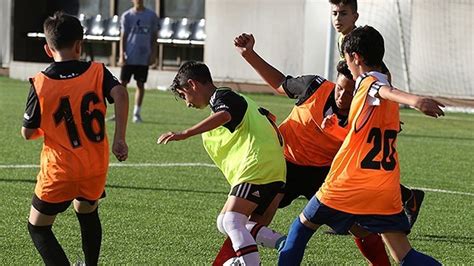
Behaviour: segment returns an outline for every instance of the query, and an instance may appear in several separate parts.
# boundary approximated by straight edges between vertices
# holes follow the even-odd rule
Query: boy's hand
[[[241,35],[237,36],[234,40],[234,45],[237,49],[238,52],[243,56],[249,52],[253,51],[254,43],[255,45],[255,40],[252,34],[250,34],[242,33]]]
[[[166,144],[170,141],[177,141],[186,139],[189,136],[185,133],[181,132],[168,132],[163,134],[158,138],[157,143],[158,144]]]
[[[445,107],[443,104],[433,99],[424,97],[421,97],[417,102],[415,106],[414,107],[423,113],[429,116],[435,117],[436,118],[440,116],[444,116],[444,113],[441,107]]]
[[[125,141],[123,140],[114,140],[112,151],[116,158],[120,161],[125,161],[128,157],[128,147]]]
[[[345,138],[348,133],[348,130],[340,126],[339,125],[337,116],[335,114],[331,114],[331,115],[325,117],[322,122],[321,127],[327,134],[331,135],[337,139],[343,142]]]
[[[331,114],[331,115],[325,117],[322,122],[321,127],[323,129],[326,131],[331,131],[333,128],[338,122],[337,116],[335,114]]]

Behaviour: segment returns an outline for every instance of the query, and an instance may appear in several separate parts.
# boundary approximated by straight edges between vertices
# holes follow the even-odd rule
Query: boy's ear
[[[75,44],[74,49],[77,54],[81,54],[82,48],[82,43],[83,41],[81,40],[79,40],[75,42]]]
[[[360,65],[363,61],[362,55],[361,57],[358,53],[354,52],[350,55],[354,58],[354,62],[356,65]]]
[[[43,48],[44,48],[45,52],[48,56],[48,57],[53,58],[53,53],[51,49],[48,44],[45,44]]]
[[[187,82],[190,86],[190,87],[194,89],[197,85],[196,81],[192,79],[188,79]]]

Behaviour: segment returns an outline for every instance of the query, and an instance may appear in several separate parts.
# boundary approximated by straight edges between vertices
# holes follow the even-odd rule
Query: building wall
[[[255,49],[259,54],[271,64],[284,73],[294,75],[310,73],[324,74],[325,57],[326,51],[327,29],[330,25],[330,9],[326,0],[207,0],[206,5],[206,31],[207,35],[204,60],[209,66],[215,80],[230,82],[262,83],[261,79],[255,72],[243,59],[233,46],[233,39],[242,32],[253,33],[256,40]]]
[[[12,25],[12,0],[4,0],[0,2],[0,36],[2,36],[2,39],[0,47],[0,67],[8,67],[9,63],[11,59],[11,43],[12,37],[11,39],[12,29],[11,31]]]

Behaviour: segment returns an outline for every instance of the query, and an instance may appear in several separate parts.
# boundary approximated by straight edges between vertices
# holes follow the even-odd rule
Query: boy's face
[[[336,81],[335,92],[334,90],[336,104],[339,109],[342,110],[348,110],[352,101],[353,97],[353,93],[355,85],[355,82],[352,80],[347,78],[343,75],[339,75]]]
[[[332,23],[337,32],[341,33],[341,34],[345,35],[352,31],[358,18],[358,13],[353,11],[350,7],[351,6],[347,5],[339,4],[340,5],[331,4],[331,11]]]
[[[201,109],[205,108],[208,104],[208,99],[204,99],[203,94],[201,91],[200,83],[195,81],[190,82],[188,81],[187,85],[184,86],[176,90],[178,91],[179,97],[185,100],[187,107],[199,109]]]

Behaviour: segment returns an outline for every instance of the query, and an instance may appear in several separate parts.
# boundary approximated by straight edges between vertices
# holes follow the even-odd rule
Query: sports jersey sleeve
[[[227,123],[222,126],[226,127],[230,132],[234,132],[237,127],[241,122],[244,116],[247,109],[247,103],[244,98],[234,92],[230,90],[217,90],[214,97],[211,100],[210,106],[212,111],[215,113],[221,111],[225,111],[229,112],[231,116],[231,120]]]
[[[368,96],[368,101],[369,105],[373,106],[377,106],[380,105],[380,100],[378,95],[379,91],[382,86],[391,86],[387,79],[387,75],[377,72],[373,72],[370,74],[374,76],[379,80],[374,83],[371,86],[368,93],[369,97]]]
[[[298,99],[297,104],[304,102],[307,99],[316,91],[325,80],[325,79],[319,76],[315,75],[306,75],[300,76],[295,78],[291,76],[287,76],[285,80],[282,85],[282,86],[289,98]]]
[[[128,34],[130,31],[130,26],[128,22],[127,24],[127,16],[128,12],[124,12],[126,13],[123,13],[120,20],[121,30],[126,34]]]
[[[33,129],[38,128],[40,127],[41,119],[41,114],[40,105],[38,99],[38,97],[34,88],[32,84],[27,98],[26,106],[23,118],[23,127]]]
[[[105,100],[106,98],[108,102],[112,104],[114,101],[112,97],[110,95],[111,90],[116,86],[121,84],[115,76],[103,65],[104,70],[103,87],[103,96]]]

